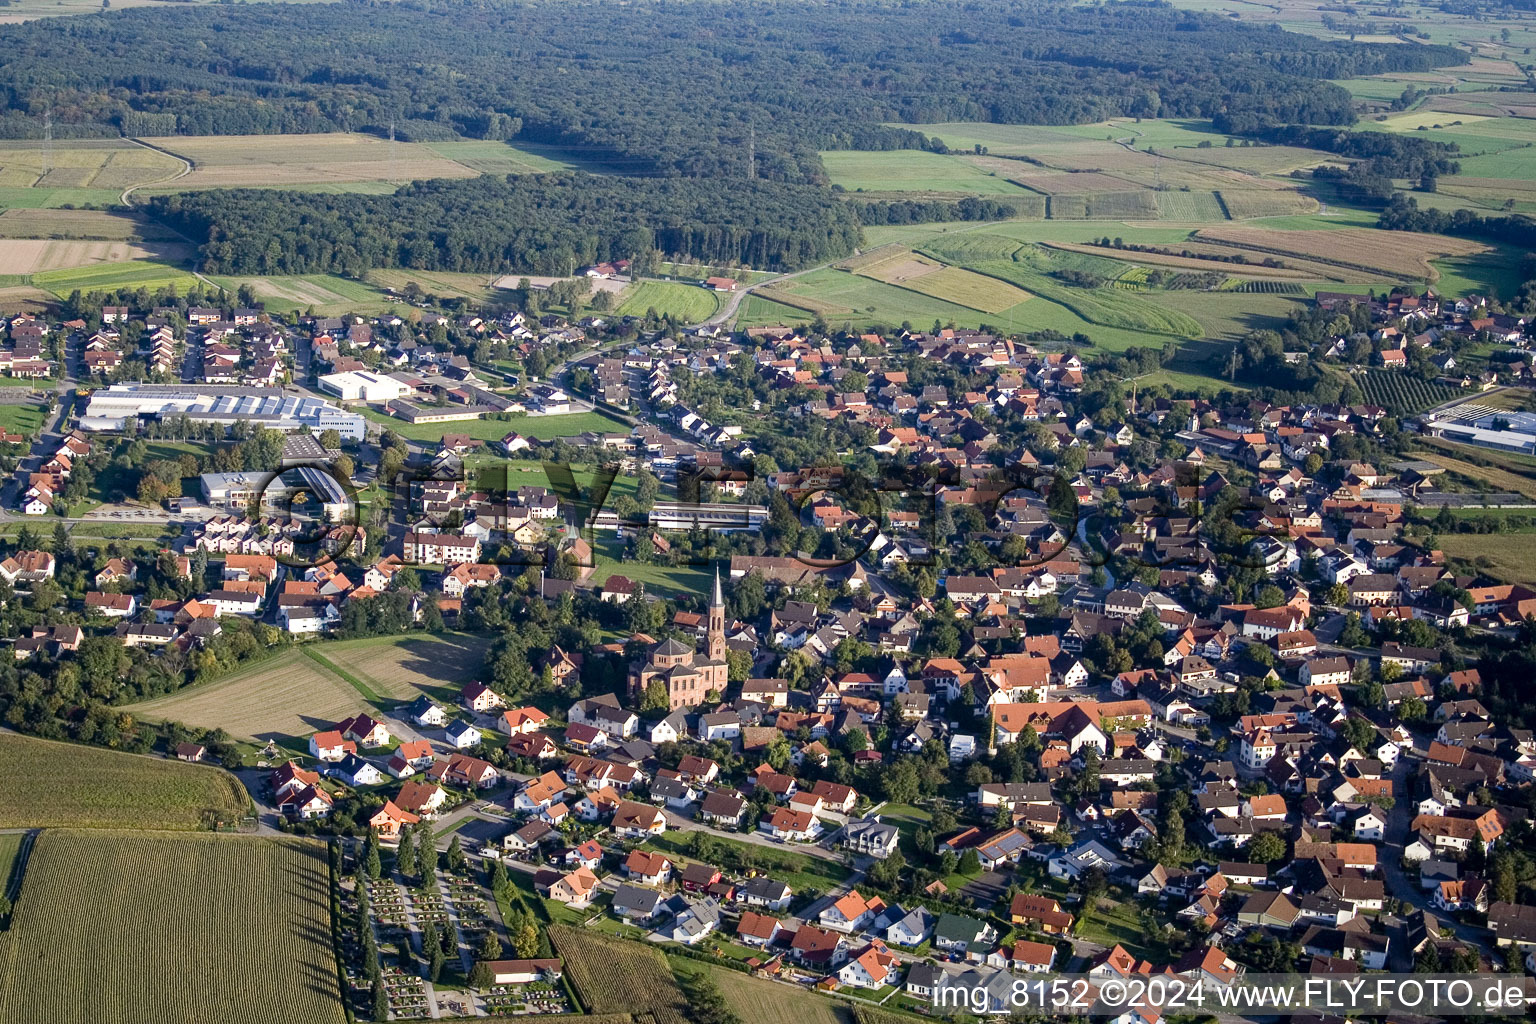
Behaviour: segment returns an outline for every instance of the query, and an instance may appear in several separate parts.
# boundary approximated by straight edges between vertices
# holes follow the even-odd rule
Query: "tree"
[[[502,944],[493,929],[488,929],[484,934],[479,944],[476,955],[479,960],[485,961],[498,960],[502,955]]]
[[[416,864],[413,837],[411,830],[403,830],[397,850],[396,865],[398,871],[403,874],[414,870]]]
[[[423,884],[428,884],[435,874],[438,858],[438,853],[429,828],[422,837],[417,849],[417,862],[418,872]]]
[[[457,873],[463,873],[467,868],[467,859],[464,853],[459,834],[454,834],[447,852],[447,864],[450,871]]]
[[[471,987],[478,990],[486,990],[494,984],[494,975],[488,964],[482,960],[475,963],[471,970],[467,980]]]
[[[530,922],[522,926],[515,937],[514,943],[517,956],[522,959],[531,959],[537,956],[539,951],[539,937],[537,927]]]
[[[653,678],[647,685],[642,695],[639,710],[642,715],[648,712],[670,710],[670,700],[665,682],[660,678]]]
[[[364,869],[369,879],[379,879],[381,872],[380,851],[377,831],[370,828],[367,836],[363,858]]]
[[[958,871],[962,874],[969,875],[979,874],[981,870],[981,863],[976,849],[972,847],[966,849],[960,858]]]
[[[1282,860],[1286,855],[1286,845],[1284,840],[1276,831],[1264,831],[1254,838],[1248,845],[1249,862],[1256,864],[1269,864]]]
[[[389,1007],[387,992],[380,977],[376,976],[373,980],[371,993],[372,999],[372,1019],[376,1021],[384,1021],[388,1019]],[[104,5],[110,0],[103,0]]]

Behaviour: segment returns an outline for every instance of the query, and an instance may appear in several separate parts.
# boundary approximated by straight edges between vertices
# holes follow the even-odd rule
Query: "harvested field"
[[[7,140],[0,144],[0,185],[44,188],[101,189],[119,192],[131,185],[158,181],[174,175],[182,166],[173,158],[121,140],[63,140],[53,142],[49,170],[45,172],[43,145],[40,141]]]
[[[865,268],[883,263],[894,257],[910,253],[910,248],[896,242],[876,247],[834,264],[836,268],[861,273]]]
[[[256,296],[270,309],[306,309],[313,307],[319,312],[353,311],[361,306],[381,306],[388,300],[373,286],[332,275],[317,274],[298,276],[251,277],[211,277],[213,281],[233,294],[242,286],[249,286]]]
[[[1348,268],[1378,273],[1389,277],[1437,280],[1439,275],[1429,261],[1444,256],[1465,256],[1484,251],[1486,246],[1475,242],[1429,234],[1360,228],[1289,231],[1224,226],[1201,229],[1196,235],[1198,239],[1256,252],[1299,257]]]
[[[881,151],[844,151],[823,151],[821,155],[830,181],[852,192],[922,192],[964,194],[1018,193],[1022,189],[1007,179],[974,166],[958,156],[908,150],[899,152]]]
[[[0,819],[8,827],[141,828],[175,830],[195,830],[207,827],[206,817],[229,819],[245,813],[251,802],[240,782],[222,769],[12,734],[0,735],[0,769],[8,778],[30,780],[27,786],[8,786],[0,791]]]
[[[175,233],[155,222],[133,215],[90,210],[44,210],[12,208],[0,212],[0,239],[83,239],[113,241],[161,241],[179,239]]]
[[[370,284],[380,288],[388,288],[400,291],[413,281],[425,292],[442,297],[463,297],[486,303],[498,298],[495,294],[496,285],[486,274],[390,269],[374,269],[365,273],[365,280]]]
[[[941,266],[935,270],[904,279],[892,279],[887,282],[929,296],[988,313],[999,313],[1029,299],[1030,293],[1005,282],[957,267]]]
[[[530,275],[506,275],[495,280],[493,287],[507,289],[516,289],[522,280],[527,280],[535,289],[546,289],[556,282],[572,278]],[[592,293],[604,291],[617,295],[623,292],[630,286],[630,282],[616,279],[591,278]],[[397,273],[411,277],[418,277],[415,271],[398,271]]]
[[[127,707],[129,714],[155,720],[174,720],[200,728],[224,728],[233,736],[264,741],[306,735],[366,709],[365,698],[346,681],[326,670],[298,650],[290,650],[224,679]]]
[[[896,252],[879,262],[866,264],[854,272],[891,284],[902,284],[939,271],[944,267],[943,263],[920,256],[908,250]]]
[[[548,932],[556,952],[565,960],[565,971],[587,1009],[595,1014],[629,1013],[657,1024],[688,1024],[687,1002],[671,971],[667,960],[661,952],[638,943],[566,926],[550,926]]]
[[[1319,207],[1317,200],[1294,191],[1239,189],[1222,189],[1217,194],[1231,219],[1242,219],[1315,213]]]
[[[485,654],[491,638],[466,634],[374,638],[326,644],[316,648],[314,654],[328,663],[357,677],[381,696],[403,700],[414,700],[426,691],[443,698],[450,690],[455,697],[463,685],[480,677]]]
[[[167,1021],[265,1022],[279,1006],[283,1018],[321,1024],[340,1024],[344,1019],[331,940],[329,885],[325,846],[314,840],[239,836],[181,836],[128,831],[111,834],[51,829],[40,835],[30,855],[10,929],[0,936],[0,1023],[96,1024],[162,1024]],[[66,983],[88,962],[90,984]]]
[[[1309,275],[1301,271],[1283,268],[1268,268],[1220,262],[1212,259],[1203,259],[1154,253],[1144,253],[1114,249],[1080,243],[1043,241],[1039,244],[1048,248],[1093,255],[1145,266],[1156,266],[1269,278],[1309,279]]]
[[[330,133],[309,135],[204,136],[149,138],[144,141],[192,162],[192,173],[175,181],[176,189],[218,188],[229,187],[473,177],[479,172],[435,153],[428,145],[399,142],[393,144],[394,161],[390,159],[392,147],[387,141],[361,134]]]
[[[762,287],[753,290],[752,295],[786,306],[812,314],[830,317],[850,314],[852,310],[848,307],[776,288]]]
[[[1122,191],[1135,188],[1135,182],[1096,171],[1084,171],[1072,173],[1052,174],[1014,174],[1011,180],[1032,190],[1048,195],[1061,195],[1094,192],[1109,192]]]
[[[9,239],[0,248],[0,273],[21,275],[89,266],[96,264],[142,259],[155,259],[178,262],[190,259],[193,249],[188,243],[146,243],[126,241],[79,241],[24,239]]]
[[[1323,151],[1289,146],[1272,146],[1230,147],[1214,147],[1207,149],[1178,149],[1175,155],[1177,159],[1223,167],[1257,175],[1285,173],[1295,169],[1309,167],[1337,159],[1334,155]]]

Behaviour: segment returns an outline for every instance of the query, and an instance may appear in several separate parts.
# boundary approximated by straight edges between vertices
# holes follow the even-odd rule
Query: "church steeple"
[[[725,608],[718,567],[715,574],[713,593],[709,607],[706,639],[707,647],[707,657],[714,661],[723,661],[726,655],[725,632]]]

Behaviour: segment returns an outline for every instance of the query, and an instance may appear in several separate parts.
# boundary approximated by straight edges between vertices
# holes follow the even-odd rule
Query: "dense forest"
[[[940,0],[914,5],[871,0],[790,0],[763,6],[712,0],[617,5],[589,0],[465,0],[367,5],[356,1],[336,4],[183,6],[110,12],[86,18],[46,19],[0,28],[0,135],[36,135],[46,106],[62,134],[227,134],[397,129],[408,138],[522,138],[564,145],[606,169],[634,175],[747,176],[749,147],[760,178],[815,183],[823,179],[817,149],[919,147],[928,140],[882,122],[1087,123],[1115,116],[1211,116],[1223,112],[1281,122],[1340,125],[1352,123],[1350,96],[1326,79],[1465,63],[1467,56],[1448,47],[1357,44],[1328,41],[1143,1],[1078,7],[1035,0]]]
[[[567,174],[422,181],[387,196],[306,193],[253,189],[156,196],[150,203],[150,214],[203,244],[204,269],[211,273],[247,274],[360,273],[368,268],[389,266],[438,270],[570,274],[579,266],[654,251],[702,262],[791,269],[847,255],[860,240],[856,212],[827,189],[762,181],[703,179],[643,179]]]

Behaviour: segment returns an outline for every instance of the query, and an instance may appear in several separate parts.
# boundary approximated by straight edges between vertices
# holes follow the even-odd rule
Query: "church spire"
[[[708,618],[706,638],[706,656],[712,661],[724,661],[726,652],[725,631],[725,609],[719,573],[717,566],[715,576],[713,593],[708,611]]]

